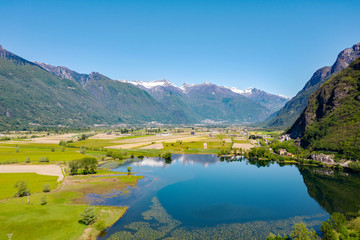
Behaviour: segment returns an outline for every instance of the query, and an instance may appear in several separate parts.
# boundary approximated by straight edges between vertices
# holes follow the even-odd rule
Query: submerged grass
[[[189,228],[181,226],[181,222],[171,217],[166,211],[159,201],[157,197],[154,197],[150,209],[142,213],[144,221],[133,222],[123,227],[125,230],[117,232],[109,237],[109,240],[132,239],[132,240],[139,239],[143,240],[148,239],[215,239],[265,239],[271,232],[273,233],[282,235],[290,233],[294,224],[301,221],[306,222],[308,227],[319,226],[324,215],[306,216],[295,217],[282,220],[266,221],[257,221],[245,223],[221,224],[211,227],[203,227]]]

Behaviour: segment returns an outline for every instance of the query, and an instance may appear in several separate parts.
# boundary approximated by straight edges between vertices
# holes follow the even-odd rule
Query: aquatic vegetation
[[[181,222],[173,218],[169,215],[161,204],[158,198],[154,196],[150,209],[142,213],[142,215],[145,221],[133,222],[123,227],[127,230],[117,232],[109,237],[109,240],[132,239],[164,239],[168,240],[175,239],[255,239],[264,239],[271,233],[282,235],[288,234],[292,231],[292,227],[295,223],[302,222],[306,222],[307,227],[319,226],[324,215],[320,214],[312,216],[299,216],[281,220],[267,221],[257,221],[241,223],[225,224],[221,224],[211,227],[202,227],[190,228],[181,226]]]

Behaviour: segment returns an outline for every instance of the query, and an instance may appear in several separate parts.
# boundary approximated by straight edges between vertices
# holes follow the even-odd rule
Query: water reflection
[[[315,199],[328,213],[339,212],[349,215],[356,213],[360,210],[360,176],[352,173],[325,168],[317,168],[305,166],[299,166],[298,168],[303,178],[308,190],[309,195]]]
[[[141,160],[138,160],[132,163],[133,166],[144,167],[148,166],[149,167],[160,167],[164,168],[168,167],[172,164],[180,163],[184,166],[193,165],[198,164],[196,165],[201,165],[205,167],[215,164],[221,161],[224,161],[224,158],[220,158],[215,155],[197,155],[195,158],[194,155],[189,155],[175,154],[170,161],[166,161],[161,158],[145,158]],[[230,159],[234,160],[233,158]]]

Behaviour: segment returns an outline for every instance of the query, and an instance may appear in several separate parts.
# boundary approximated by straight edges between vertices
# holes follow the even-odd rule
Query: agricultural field
[[[196,153],[205,154],[217,154],[221,150],[227,150],[234,148],[250,149],[258,143],[249,141],[246,137],[241,137],[236,131],[229,134],[220,131],[214,132],[196,131],[195,134],[188,132],[169,134],[154,134],[150,135],[139,132],[135,135],[124,135],[100,132],[96,133],[86,133],[87,137],[81,141],[82,134],[77,133],[52,135],[50,134],[44,134],[39,137],[33,138],[26,135],[26,139],[18,135],[13,135],[11,140],[4,141],[0,141],[0,164],[19,163],[27,162],[25,163],[39,164],[40,159],[46,158],[49,162],[61,163],[82,158],[86,156],[93,156],[99,159],[104,159],[107,151],[116,151],[126,156],[130,155],[139,156],[158,156],[163,153],[167,152],[176,153],[187,153],[192,154]],[[47,163],[41,160],[41,164]]]
[[[39,162],[41,157],[47,157],[50,162],[62,162],[77,159],[83,158],[85,156],[79,152],[79,149],[62,147],[58,145],[52,144],[37,144],[33,143],[15,144],[8,143],[4,144],[0,142],[0,163],[12,163],[25,162],[28,157],[32,163]]]

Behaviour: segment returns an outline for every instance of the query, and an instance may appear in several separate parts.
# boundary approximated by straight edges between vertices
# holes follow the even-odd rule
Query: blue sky
[[[82,73],[99,72],[114,79],[137,80],[151,81],[166,78],[178,85],[184,83],[200,83],[207,81],[225,86],[234,86],[240,88],[255,87],[273,93],[294,96],[310,78],[314,71],[323,66],[333,64],[339,51],[360,41],[360,1],[305,1],[256,1],[189,1],[185,0],[179,1],[139,1],[135,0],[123,1],[86,0],[82,1],[48,1],[0,0],[0,43],[5,48],[27,59],[64,66]]]

